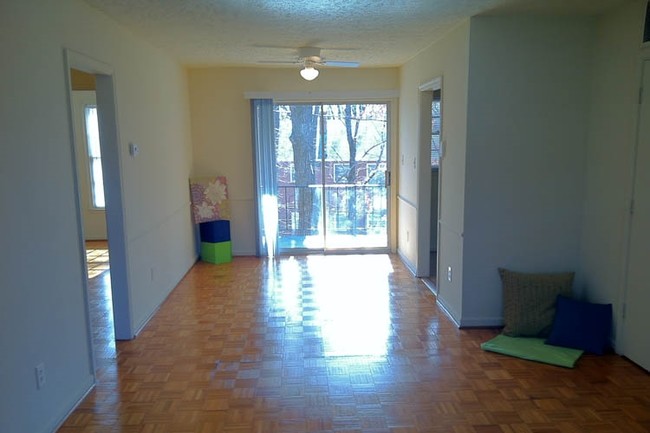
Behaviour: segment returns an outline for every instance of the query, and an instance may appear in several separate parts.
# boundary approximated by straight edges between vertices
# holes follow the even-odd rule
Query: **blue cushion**
[[[597,304],[576,300],[560,295],[557,298],[555,315],[552,330],[545,344],[579,349],[596,354],[603,354],[608,347],[612,324],[612,304]]]

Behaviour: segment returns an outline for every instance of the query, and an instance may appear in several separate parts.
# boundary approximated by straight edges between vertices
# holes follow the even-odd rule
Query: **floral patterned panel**
[[[222,176],[212,177],[194,178],[190,179],[190,187],[192,210],[193,219],[195,224],[217,220],[230,220],[230,204],[228,199],[227,184],[226,177]]]

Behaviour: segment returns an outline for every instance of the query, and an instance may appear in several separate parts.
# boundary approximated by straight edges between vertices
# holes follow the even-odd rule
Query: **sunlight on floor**
[[[316,320],[321,329],[324,346],[324,353],[328,356],[367,356],[371,357],[384,356],[388,353],[388,340],[390,333],[389,282],[388,277],[392,270],[391,262],[385,254],[361,256],[309,256],[307,260],[308,271],[317,283],[314,287],[314,297],[319,309],[316,315]]]
[[[393,270],[390,261],[386,255],[327,256],[320,255],[312,255],[303,260],[297,260],[293,257],[267,263],[268,292],[275,304],[275,308],[280,308],[287,326],[312,326],[320,330],[324,354],[328,356],[348,357],[353,356],[376,357],[385,356],[388,350],[387,346],[390,333],[389,276]],[[303,307],[307,304],[316,307],[307,312]],[[358,272],[363,269],[370,272]]]
[[[92,278],[96,277],[109,269],[109,256],[108,247],[105,241],[88,241],[86,244],[86,257],[88,273],[88,278]]]

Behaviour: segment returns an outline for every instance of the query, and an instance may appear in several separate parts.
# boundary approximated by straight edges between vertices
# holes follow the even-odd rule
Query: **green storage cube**
[[[232,262],[232,248],[231,241],[225,241],[223,242],[218,242],[214,243],[208,242],[201,242],[201,260],[207,262],[216,264]]]

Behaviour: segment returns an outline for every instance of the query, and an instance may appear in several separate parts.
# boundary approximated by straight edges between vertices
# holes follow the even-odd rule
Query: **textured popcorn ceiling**
[[[302,46],[323,47],[322,56],[329,60],[359,61],[362,67],[402,65],[464,19],[479,14],[497,15],[518,13],[539,14],[582,14],[595,15],[629,0],[85,0],[91,5],[104,12],[135,33],[140,35],[153,44],[169,52],[185,65],[260,65],[258,61],[279,60],[292,61],[296,54],[295,48]]]

